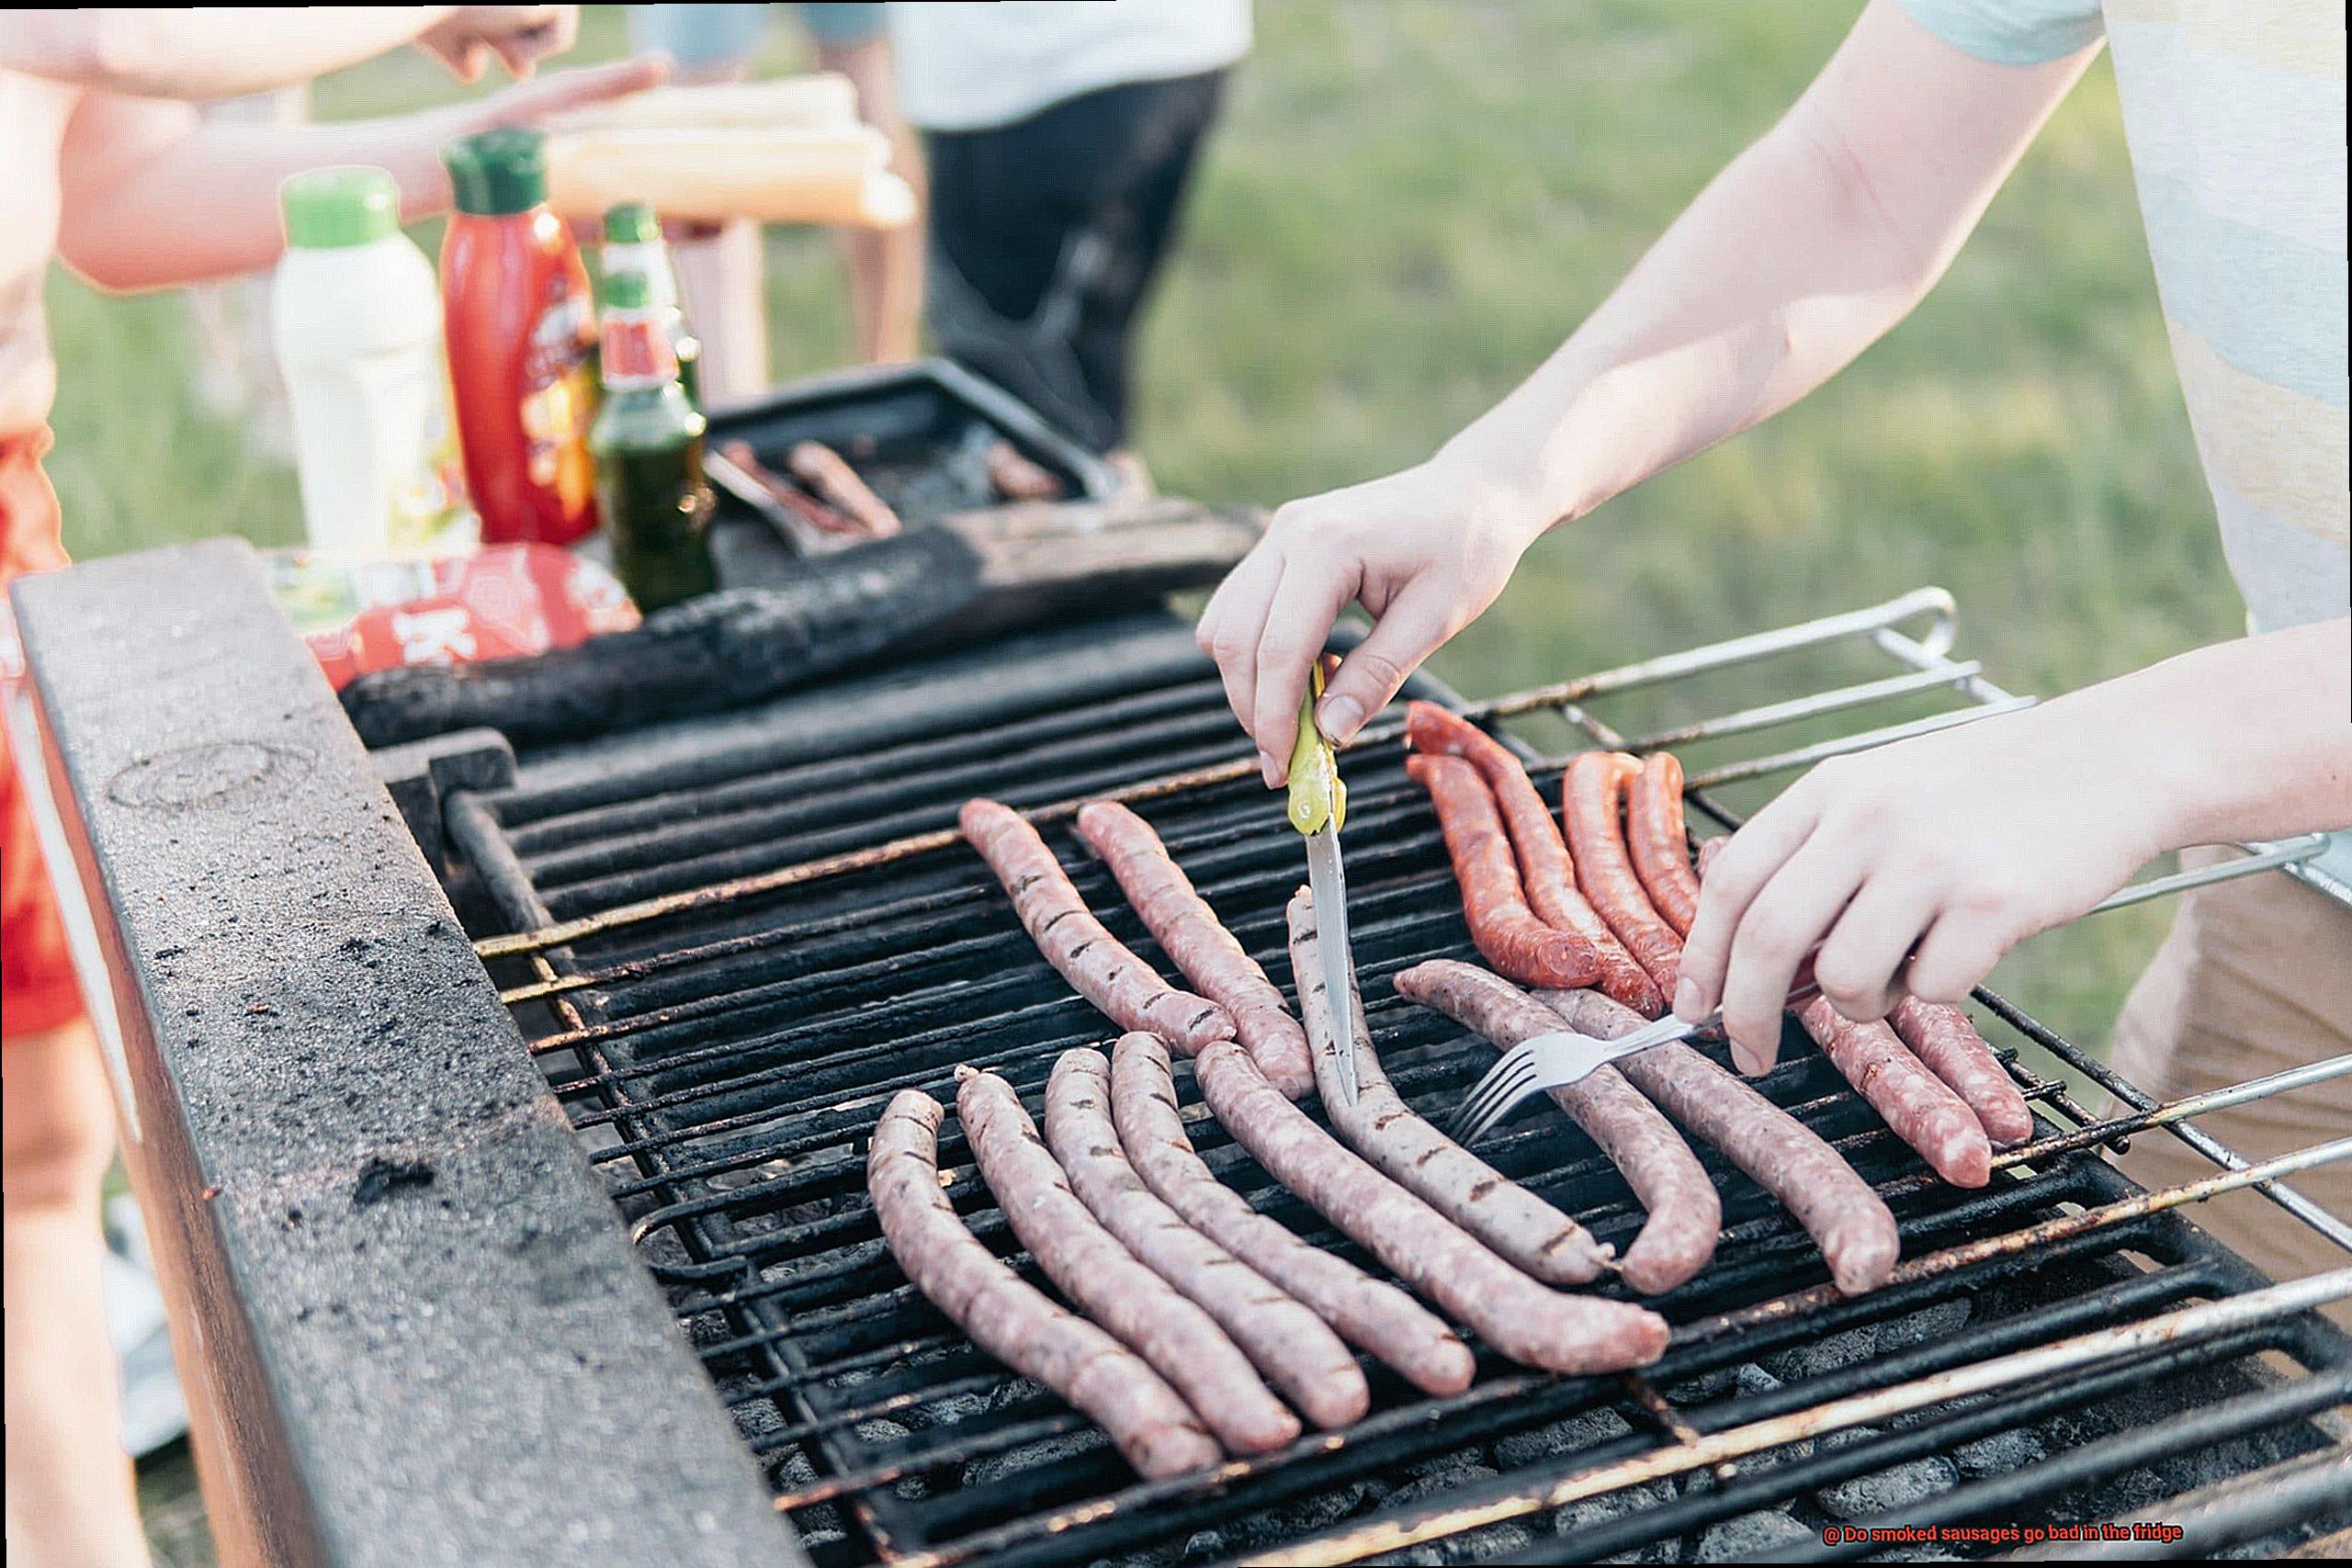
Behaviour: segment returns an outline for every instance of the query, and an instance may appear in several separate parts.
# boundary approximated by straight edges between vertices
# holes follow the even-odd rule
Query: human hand
[[[492,95],[438,112],[443,120],[435,127],[439,141],[498,127],[534,124],[550,116],[639,92],[662,84],[669,75],[670,64],[663,59],[647,58],[560,72],[544,78],[516,84]]]
[[[1283,784],[1309,671],[1340,613],[1352,600],[1374,617],[1374,629],[1340,664],[1317,711],[1317,726],[1333,743],[1343,744],[1396,694],[1408,672],[1496,600],[1521,556],[1542,529],[1501,493],[1440,458],[1385,478],[1291,502],[1277,511],[1265,535],[1213,595],[1197,627],[1198,645],[1216,660],[1231,707],[1255,741],[1268,787]]]
[[[2116,790],[2139,738],[2125,725],[2064,711],[2063,706],[2015,712],[1821,763],[1729,839],[1707,873],[1682,957],[1674,1011],[1695,1021],[1721,1001],[1736,1062],[1747,1073],[1762,1072],[1773,1063],[1786,996],[1801,958],[1819,945],[1813,970],[1826,998],[1846,1017],[1879,1019],[1905,991],[1928,1001],[1960,1002],[2008,949],[2030,935],[2084,913],[2170,844],[2169,809],[2157,789]]]
[[[474,6],[457,7],[452,15],[418,37],[418,46],[440,59],[460,81],[470,84],[481,80],[493,52],[517,80],[531,75],[538,61],[567,51],[576,40],[579,20],[577,5]]]

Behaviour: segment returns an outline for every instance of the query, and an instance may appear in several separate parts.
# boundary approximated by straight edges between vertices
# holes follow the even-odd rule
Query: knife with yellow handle
[[[1346,1100],[1354,1104],[1359,1093],[1356,1013],[1351,1003],[1354,976],[1344,871],[1338,842],[1346,810],[1346,788],[1338,773],[1334,750],[1317,727],[1314,708],[1325,687],[1325,671],[1318,660],[1304,697],[1288,774],[1288,817],[1305,839],[1317,943],[1329,999],[1336,1074]]]

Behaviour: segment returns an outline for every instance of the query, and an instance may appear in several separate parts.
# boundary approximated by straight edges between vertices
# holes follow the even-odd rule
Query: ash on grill
[[[510,934],[479,943],[785,1509],[821,1562],[1669,1561],[1872,1551],[1823,1543],[1830,1525],[2064,1523],[2194,1508],[2200,1549],[2283,1546],[2344,1525],[2349,1458],[2334,1412],[2352,1397],[2352,1342],[2307,1310],[2329,1286],[2274,1287],[2182,1220],[2183,1193],[2142,1198],[2101,1156],[2101,1145],[2160,1117],[2098,1123],[2052,1065],[2147,1104],[2072,1045],[1988,992],[1976,1011],[2036,1111],[2038,1142],[2000,1160],[1986,1190],[1965,1194],[1935,1181],[1801,1036],[1757,1087],[1837,1146],[1897,1213],[1905,1261],[1886,1289],[1849,1302],[1825,1286],[1818,1252],[1779,1205],[1710,1151],[1727,1231],[1715,1265],[1657,1303],[1678,1325],[1666,1359],[1642,1377],[1534,1377],[1488,1358],[1466,1394],[1426,1399],[1371,1362],[1374,1413],[1354,1427],[1198,1478],[1139,1484],[1091,1425],[977,1352],[910,1288],[883,1247],[864,1192],[864,1139],[892,1091],[917,1085],[946,1100],[959,1062],[1001,1072],[1036,1109],[1054,1056],[1112,1032],[1046,965],[953,826],[957,806],[978,793],[1029,809],[1105,924],[1150,960],[1162,956],[1068,826],[1077,799],[1125,789],[1246,948],[1276,976],[1298,853],[1185,629],[1158,620],[1096,624],[849,682],[780,705],[526,757],[501,784],[450,794],[441,815],[474,895]],[[1841,748],[1960,721],[2013,702],[1947,654],[1950,602],[1931,590],[1892,604],[1483,706],[1487,717],[1556,709],[1600,745],[1685,747],[1889,702],[1914,715],[1877,730],[1693,771],[1699,787],[1762,777]],[[1391,994],[1388,977],[1416,961],[1472,953],[1434,819],[1402,770],[1392,717],[1350,754],[1351,909],[1374,1043],[1400,1092],[1425,1113],[1453,1103],[1492,1055]],[[1895,674],[1628,740],[1581,705],[1613,694],[1795,648],[1894,660]],[[1499,1168],[1621,1247],[1643,1218],[1615,1170],[1581,1133],[1544,1107],[1509,1121],[1479,1151]],[[1219,1177],[1315,1244],[1362,1258],[1225,1137],[1179,1066],[1192,1136]],[[1035,1282],[950,1122],[940,1148],[948,1195],[975,1233]],[[2293,1207],[2289,1161],[2202,1186],[2259,1185]],[[1935,1547],[1955,1556],[2003,1549],[1992,1540]],[[1535,771],[1556,807],[1557,762]]]

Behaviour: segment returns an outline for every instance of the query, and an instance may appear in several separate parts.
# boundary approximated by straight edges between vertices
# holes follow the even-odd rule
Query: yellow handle
[[[1335,833],[1345,824],[1346,789],[1338,773],[1333,749],[1321,734],[1315,720],[1315,706],[1325,688],[1324,668],[1319,660],[1314,665],[1307,691],[1303,697],[1288,775],[1288,817],[1294,826],[1305,835],[1319,831],[1328,822]]]

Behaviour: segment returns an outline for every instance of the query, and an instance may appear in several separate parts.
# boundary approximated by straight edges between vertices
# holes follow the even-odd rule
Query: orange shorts
[[[62,1026],[81,1014],[82,1004],[53,897],[5,730],[0,728],[0,1037],[10,1039]],[[0,436],[0,592],[17,576],[64,567],[57,499],[40,466],[52,438],[46,427],[23,434]],[[0,673],[16,675],[18,658],[12,620],[0,595]]]

